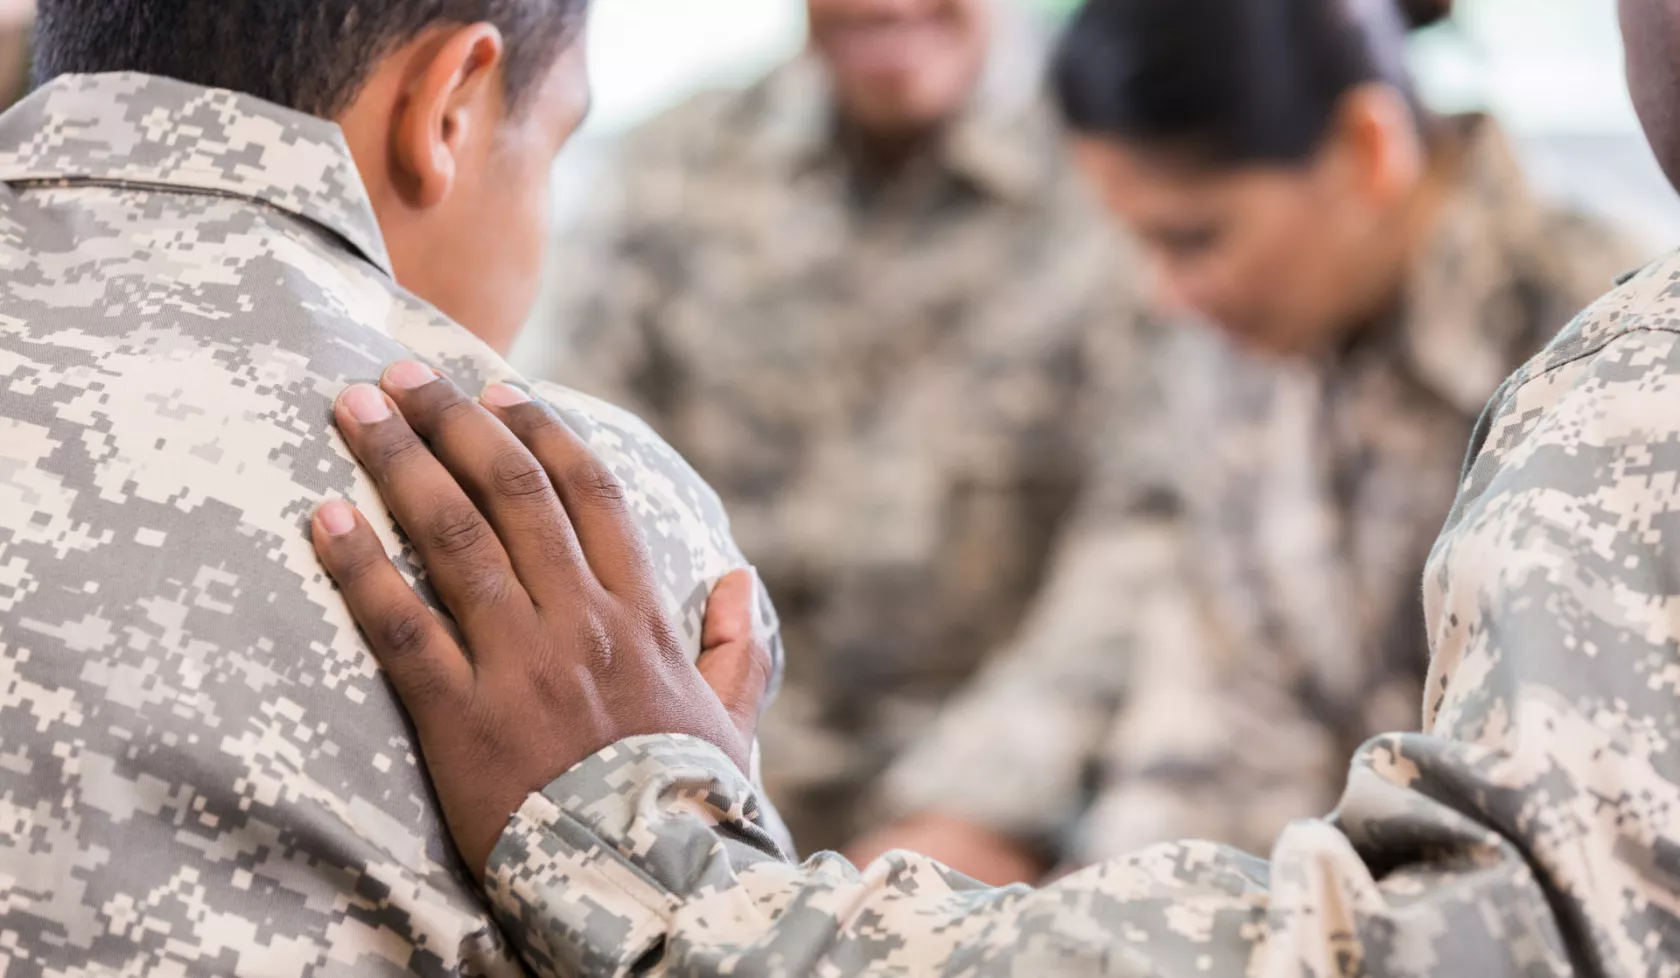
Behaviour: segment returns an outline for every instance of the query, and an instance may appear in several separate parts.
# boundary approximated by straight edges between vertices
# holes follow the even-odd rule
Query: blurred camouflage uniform
[[[743,94],[703,96],[630,137],[608,181],[616,186],[563,254],[556,273],[570,284],[552,318],[572,334],[553,376],[640,413],[720,491],[743,547],[775,595],[791,652],[788,683],[762,729],[768,784],[802,848],[840,846],[857,830],[858,801],[897,752],[923,732],[939,706],[1011,632],[1041,581],[1046,557],[1087,473],[1086,437],[1098,386],[1135,310],[1124,259],[1067,164],[1053,115],[1040,102],[994,94],[957,123],[938,149],[888,181],[863,177],[837,146],[825,79],[814,62],[799,59]]]
[[[1335,815],[1293,823],[1277,840],[1269,863],[1210,843],[1163,844],[1095,867],[1043,890],[986,890],[914,855],[896,854],[861,873],[831,855],[795,869],[753,845],[751,792],[716,749],[676,737],[628,740],[591,759],[528,801],[493,857],[492,894],[504,922],[540,974],[644,974],[794,976],[937,975],[990,978],[1050,975],[1532,978],[1539,975],[1668,976],[1680,971],[1680,439],[1680,255],[1674,255],[1599,303],[1500,390],[1473,437],[1469,468],[1424,578],[1431,663],[1422,733],[1379,737],[1362,747]],[[1328,628],[1341,609],[1325,602]]]
[[[1081,865],[1176,837],[1207,838],[1263,853],[1288,821],[1328,810],[1343,787],[1357,745],[1380,732],[1416,727],[1428,651],[1417,580],[1449,508],[1472,425],[1497,385],[1638,258],[1603,225],[1538,204],[1496,124],[1479,116],[1458,121],[1466,142],[1461,179],[1445,205],[1428,255],[1410,278],[1402,314],[1319,361],[1271,359],[1244,353],[1208,329],[1175,330],[1151,364],[1157,388],[1139,377],[1135,390],[1163,409],[1133,406],[1110,470],[1061,548],[1055,572],[1018,643],[963,695],[887,780],[889,805],[898,816],[937,810],[1033,845],[1050,857]]]
[[[388,362],[416,355],[468,388],[515,376],[475,338],[397,286],[371,206],[337,126],[242,96],[134,74],[60,78],[0,119],[0,663],[0,974],[34,976],[337,976],[521,974],[445,832],[405,717],[310,546],[308,520],[322,498],[345,495],[386,528],[382,504],[332,426],[331,401],[350,380],[374,380]],[[643,425],[615,409],[556,387],[538,387],[620,475],[665,576],[665,599],[693,652],[711,582],[741,562],[715,496]],[[403,568],[419,568],[392,532],[385,535]]]

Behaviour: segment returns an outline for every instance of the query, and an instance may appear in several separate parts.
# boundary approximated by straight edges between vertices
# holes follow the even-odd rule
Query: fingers
[[[631,517],[623,487],[591,450],[548,406],[531,399],[513,387],[494,385],[485,391],[484,404],[524,443],[544,466],[572,523],[579,544],[598,580],[610,592],[624,599],[650,600],[658,607],[659,593],[640,532]]]
[[[412,427],[492,525],[525,589],[539,605],[575,597],[582,582],[594,582],[567,514],[545,468],[525,445],[482,405],[422,364],[406,360],[388,368],[380,384]]]
[[[768,690],[773,668],[770,652],[754,626],[757,580],[753,572],[743,570],[727,575],[715,588],[709,601],[703,630],[702,653],[697,665],[702,677],[723,704],[737,730],[747,744],[753,742]]]
[[[703,625],[701,647],[705,651],[726,644],[752,641],[753,637],[757,579],[754,570],[741,569],[724,576],[713,589],[708,601]]]
[[[339,426],[349,444],[377,484],[386,503],[417,549],[441,598],[468,633],[532,609],[495,532],[457,482],[428,449],[382,391],[367,385],[354,385],[341,394],[335,406]]]
[[[325,568],[338,584],[373,651],[417,724],[425,727],[440,714],[450,715],[471,687],[472,671],[469,662],[449,634],[391,563],[375,533],[357,511],[346,502],[336,501],[322,505],[312,520],[313,542]]]

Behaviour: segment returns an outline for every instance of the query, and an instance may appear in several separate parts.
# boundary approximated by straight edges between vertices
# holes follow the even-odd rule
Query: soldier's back
[[[331,401],[347,382],[373,379],[395,359],[424,359],[470,390],[489,380],[518,379],[477,339],[395,286],[372,215],[335,128],[250,99],[135,75],[62,80],[1,121],[0,126],[0,660],[0,970],[10,976],[103,974],[335,976],[519,973],[446,836],[405,718],[309,545],[308,520],[321,499],[347,496],[385,528],[384,508],[331,426]],[[738,561],[719,505],[678,458],[630,416],[558,388],[541,389],[624,480],[664,576],[667,600],[692,651],[710,583]],[[384,531],[401,567],[416,571],[402,542]]]

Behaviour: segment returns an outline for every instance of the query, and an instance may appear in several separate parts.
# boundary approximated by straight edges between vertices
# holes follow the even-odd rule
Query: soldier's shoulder
[[[1621,392],[1667,384],[1680,373],[1680,253],[1673,253],[1640,269],[1588,306],[1543,350],[1511,376],[1491,403],[1473,445],[1476,455],[1489,447],[1485,442],[1496,428],[1506,433],[1500,442],[1510,444],[1511,427],[1530,429],[1565,398],[1615,398]]]
[[[533,382],[531,392],[554,408],[565,422],[605,460],[623,484],[633,509],[666,514],[660,527],[712,573],[739,564],[740,556],[732,539],[727,512],[715,491],[663,437],[634,413],[571,388],[549,382]],[[696,579],[707,577],[707,573],[691,575]]]
[[[1680,251],[1667,255],[1639,269],[1616,285],[1613,275],[1610,289],[1581,312],[1544,351],[1526,365],[1512,380],[1517,386],[1568,364],[1591,357],[1619,339],[1634,334],[1655,331],[1665,333],[1680,332]]]
[[[688,647],[698,651],[706,605],[712,585],[728,572],[746,565],[734,538],[727,511],[718,494],[664,438],[632,412],[571,388],[548,382],[530,383],[531,392],[554,408],[563,420],[607,464],[622,485],[627,505],[642,529],[657,573],[677,610],[675,625]],[[779,618],[761,586],[757,611],[761,631],[768,639],[775,668],[773,687],[779,686],[783,660]]]
[[[584,435],[597,430],[611,431],[616,445],[654,453],[681,461],[681,456],[646,422],[633,412],[574,388],[550,381],[533,381],[530,385],[532,392],[564,415],[569,425],[576,421],[587,430],[578,432]],[[691,472],[683,461],[685,477]]]
[[[1581,313],[1554,341],[1511,376],[1492,399],[1473,432],[1457,498],[1431,558],[1428,580],[1442,585],[1452,556],[1472,534],[1500,483],[1521,488],[1537,479],[1564,491],[1597,492],[1614,483],[1626,488],[1638,482],[1620,479],[1593,446],[1638,441],[1648,445],[1680,441],[1680,415],[1665,401],[1680,375],[1680,256],[1670,256],[1632,275]],[[1494,523],[1510,526],[1510,512]],[[1660,485],[1646,478],[1646,488]]]

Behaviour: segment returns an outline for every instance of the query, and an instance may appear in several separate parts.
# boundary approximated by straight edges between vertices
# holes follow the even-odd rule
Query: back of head
[[[435,26],[487,22],[499,28],[509,44],[504,78],[515,104],[535,85],[578,27],[588,0],[39,0],[35,72],[38,83],[66,73],[136,71],[244,93],[329,119],[346,108],[382,58]]]
[[[1193,155],[1210,164],[1297,163],[1309,156],[1333,123],[1336,108],[1348,91],[1370,82],[1388,83],[1417,104],[1403,58],[1406,29],[1426,26],[1450,13],[1451,0],[1090,0],[1073,20],[1056,57],[1053,83],[1066,118],[1080,132]]]

